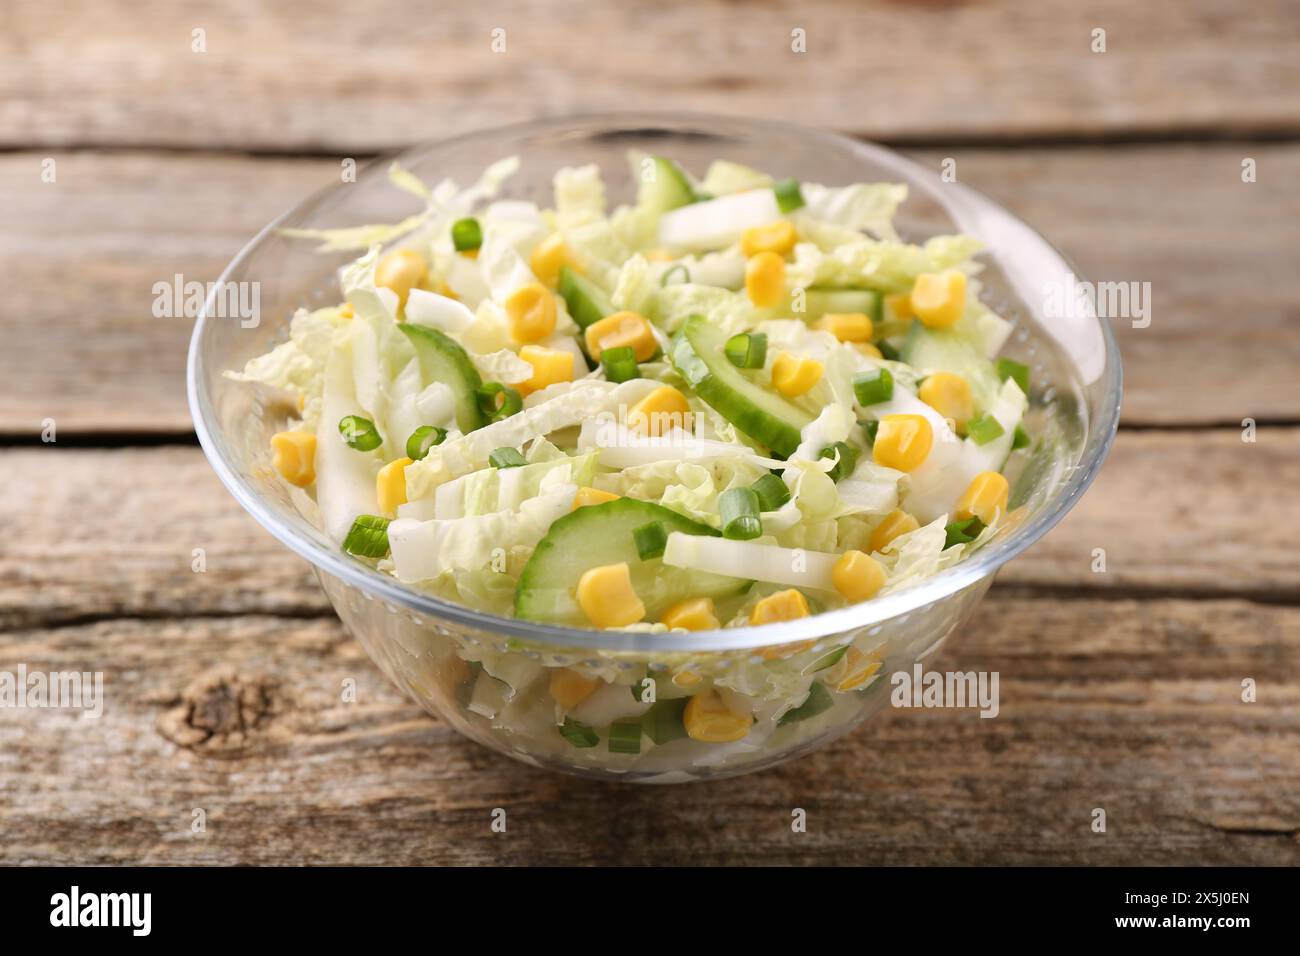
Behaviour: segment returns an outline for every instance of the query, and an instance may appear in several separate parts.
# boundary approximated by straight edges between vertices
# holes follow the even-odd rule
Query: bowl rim
[[[214,439],[213,407],[200,392],[204,362],[200,347],[215,297],[213,291],[196,318],[187,355],[187,398],[198,440],[210,464],[227,490],[270,534],[316,568],[357,589],[367,599],[385,601],[394,613],[403,608],[429,617],[550,647],[626,653],[693,654],[753,650],[881,625],[972,587],[1029,548],[1063,518],[1092,482],[1113,443],[1118,428],[1123,387],[1121,357],[1113,328],[1107,316],[1094,314],[1104,342],[1103,405],[1087,429],[1081,457],[1047,506],[1032,520],[950,568],[894,594],[791,621],[687,633],[597,630],[504,617],[438,598],[318,544],[281,521],[258,493],[220,454]],[[426,141],[373,158],[357,175],[355,183],[397,160],[469,143],[485,135],[558,133],[569,128],[608,126],[610,132],[662,131],[681,133],[681,126],[809,138],[915,176],[923,169],[918,162],[876,143],[793,123],[697,112],[639,110],[623,112],[589,112],[476,129],[445,139]],[[225,268],[213,288],[218,290],[292,217],[331,196],[345,185],[334,183],[317,190],[267,224],[244,245]],[[1083,280],[1073,262],[1034,228],[983,193],[963,183],[955,185],[968,196],[1023,227]]]

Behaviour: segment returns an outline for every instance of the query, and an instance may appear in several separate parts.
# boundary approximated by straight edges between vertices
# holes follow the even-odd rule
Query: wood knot
[[[244,749],[269,730],[275,718],[286,710],[279,683],[269,678],[240,676],[227,667],[203,674],[194,680],[182,691],[177,705],[159,717],[158,730],[167,739],[180,746],[215,755],[231,755]]]

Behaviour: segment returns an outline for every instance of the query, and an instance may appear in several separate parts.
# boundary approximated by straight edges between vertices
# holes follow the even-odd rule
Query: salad
[[[467,189],[447,180],[431,188],[395,164],[389,179],[424,202],[422,211],[396,224],[287,232],[361,255],[340,270],[340,304],[294,314],[286,341],[227,376],[290,393],[296,404],[287,426],[270,440],[273,466],[301,509],[346,553],[438,597],[498,615],[584,628],[689,632],[786,621],[885,595],[923,580],[967,557],[1008,522],[1007,462],[1030,441],[1023,427],[1030,370],[1000,353],[1012,326],[979,300],[978,240],[943,234],[918,245],[899,240],[891,222],[907,188],[886,182],[832,186],[779,178],[721,159],[698,180],[669,157],[631,155],[637,201],[610,210],[600,169],[590,165],[555,172],[553,208],[499,196],[519,160],[500,160]],[[553,667],[463,647],[455,669],[467,709],[495,726],[528,713],[549,729],[548,744],[636,755],[643,744],[752,742],[830,710],[839,695],[860,694],[881,673],[881,650],[849,644],[815,663],[797,659],[807,646],[782,646],[758,655],[753,667],[715,680],[688,666],[632,676],[595,666]]]

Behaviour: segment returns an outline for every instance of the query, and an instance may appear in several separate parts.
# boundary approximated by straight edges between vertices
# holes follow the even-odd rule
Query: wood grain
[[[65,711],[0,709],[0,860],[6,863],[701,864],[751,863],[832,864],[1298,864],[1300,855],[1300,610],[1237,601],[1040,600],[1011,597],[995,588],[967,632],[949,645],[941,666],[998,670],[1002,712],[988,721],[969,711],[892,711],[803,760],[755,776],[689,787],[642,789],[570,779],[524,767],[463,740],[398,696],[333,620],[252,616],[226,619],[123,620],[11,633],[0,648],[0,669],[103,670],[107,704],[98,721]],[[211,733],[232,724],[230,693],[252,687],[256,701],[238,735]],[[188,721],[171,716],[187,690],[201,715]],[[1243,677],[1257,680],[1258,703],[1240,701]],[[791,833],[791,810],[808,812],[808,833]],[[357,703],[339,702],[344,678],[357,680]],[[1107,833],[1089,831],[1095,807],[1107,810]],[[506,809],[507,833],[491,832],[491,811]],[[206,832],[190,832],[195,807],[206,811]]]
[[[1200,133],[1213,136],[1300,131],[1294,96],[1300,87],[1300,11],[1285,0],[1254,3],[1246,15],[1215,0],[1190,0],[1177,6],[1108,0],[1081,5],[1066,0],[852,3],[833,0],[810,2],[593,3],[511,0],[430,6],[395,0],[374,0],[361,9],[340,0],[301,0],[215,5],[194,0],[81,0],[53,5],[35,0],[10,0],[0,41],[0,147],[140,146],[368,153],[447,133],[582,110],[683,109],[793,119],[881,139],[1035,138]],[[1106,53],[1092,52],[1093,30],[1106,30]],[[794,29],[805,30],[807,53],[792,52]],[[505,51],[493,53],[494,30],[504,30]],[[194,30],[204,30],[204,52],[194,52]]]
[[[1238,423],[1247,416],[1263,421],[1300,421],[1300,338],[1290,333],[1300,319],[1300,277],[1289,260],[1300,209],[1300,147],[1195,145],[1057,150],[959,149],[923,152],[919,158],[935,166],[947,155],[957,160],[958,179],[991,193],[1050,237],[1094,280],[1151,282],[1153,310],[1150,328],[1119,327],[1126,372],[1125,421],[1130,424]],[[49,417],[65,432],[189,432],[191,425],[184,397],[183,364],[191,322],[152,316],[153,284],[180,273],[190,280],[213,281],[231,257],[263,224],[338,174],[336,161],[196,155],[76,153],[57,157],[57,182],[41,184],[41,155],[27,152],[0,156],[0,200],[13,227],[0,234],[0,269],[21,279],[3,299],[8,346],[0,352],[0,433],[35,436]],[[1241,155],[1257,159],[1260,179],[1252,185],[1240,182]]]

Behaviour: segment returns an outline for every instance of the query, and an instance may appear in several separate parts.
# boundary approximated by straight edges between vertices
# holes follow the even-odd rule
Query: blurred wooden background
[[[411,4],[7,0],[0,37],[0,256],[5,347],[0,350],[0,516],[0,669],[105,670],[109,708],[97,723],[58,711],[0,710],[0,862],[367,862],[1278,863],[1300,862],[1300,569],[1293,518],[1300,512],[1300,188],[1300,7],[1293,3],[989,1]],[[892,713],[811,757],[750,779],[653,791],[549,777],[467,744],[393,691],[338,625],[307,569],[244,515],[214,479],[193,439],[182,380],[189,321],[152,317],[152,284],[176,274],[207,282],[263,223],[338,176],[339,161],[502,122],[592,109],[702,110],[796,120],[894,144],[927,164],[956,158],[959,178],[1003,202],[1058,244],[1090,279],[1152,283],[1151,327],[1120,327],[1127,386],[1121,436],[1095,487],[1061,528],[1003,573],[968,633],[948,646],[951,665],[1002,672],[1002,716],[983,721],[968,712]],[[491,808],[508,809],[509,834],[490,833]],[[790,808],[809,810],[808,833],[790,833]],[[343,678],[358,679],[359,703],[338,702]],[[1108,810],[1108,833],[1089,831],[1094,806]],[[1258,702],[1240,702],[1244,677],[1258,681]],[[194,547],[207,550],[208,572],[190,572]],[[207,832],[191,833],[193,808],[206,810]],[[44,419],[56,421],[58,443],[40,442]],[[1090,571],[1097,547],[1107,549],[1107,573]],[[1257,442],[1241,441],[1245,418],[1257,422]],[[804,30],[807,53],[792,52],[792,30]],[[1257,182],[1242,182],[1244,159],[1255,160]]]

